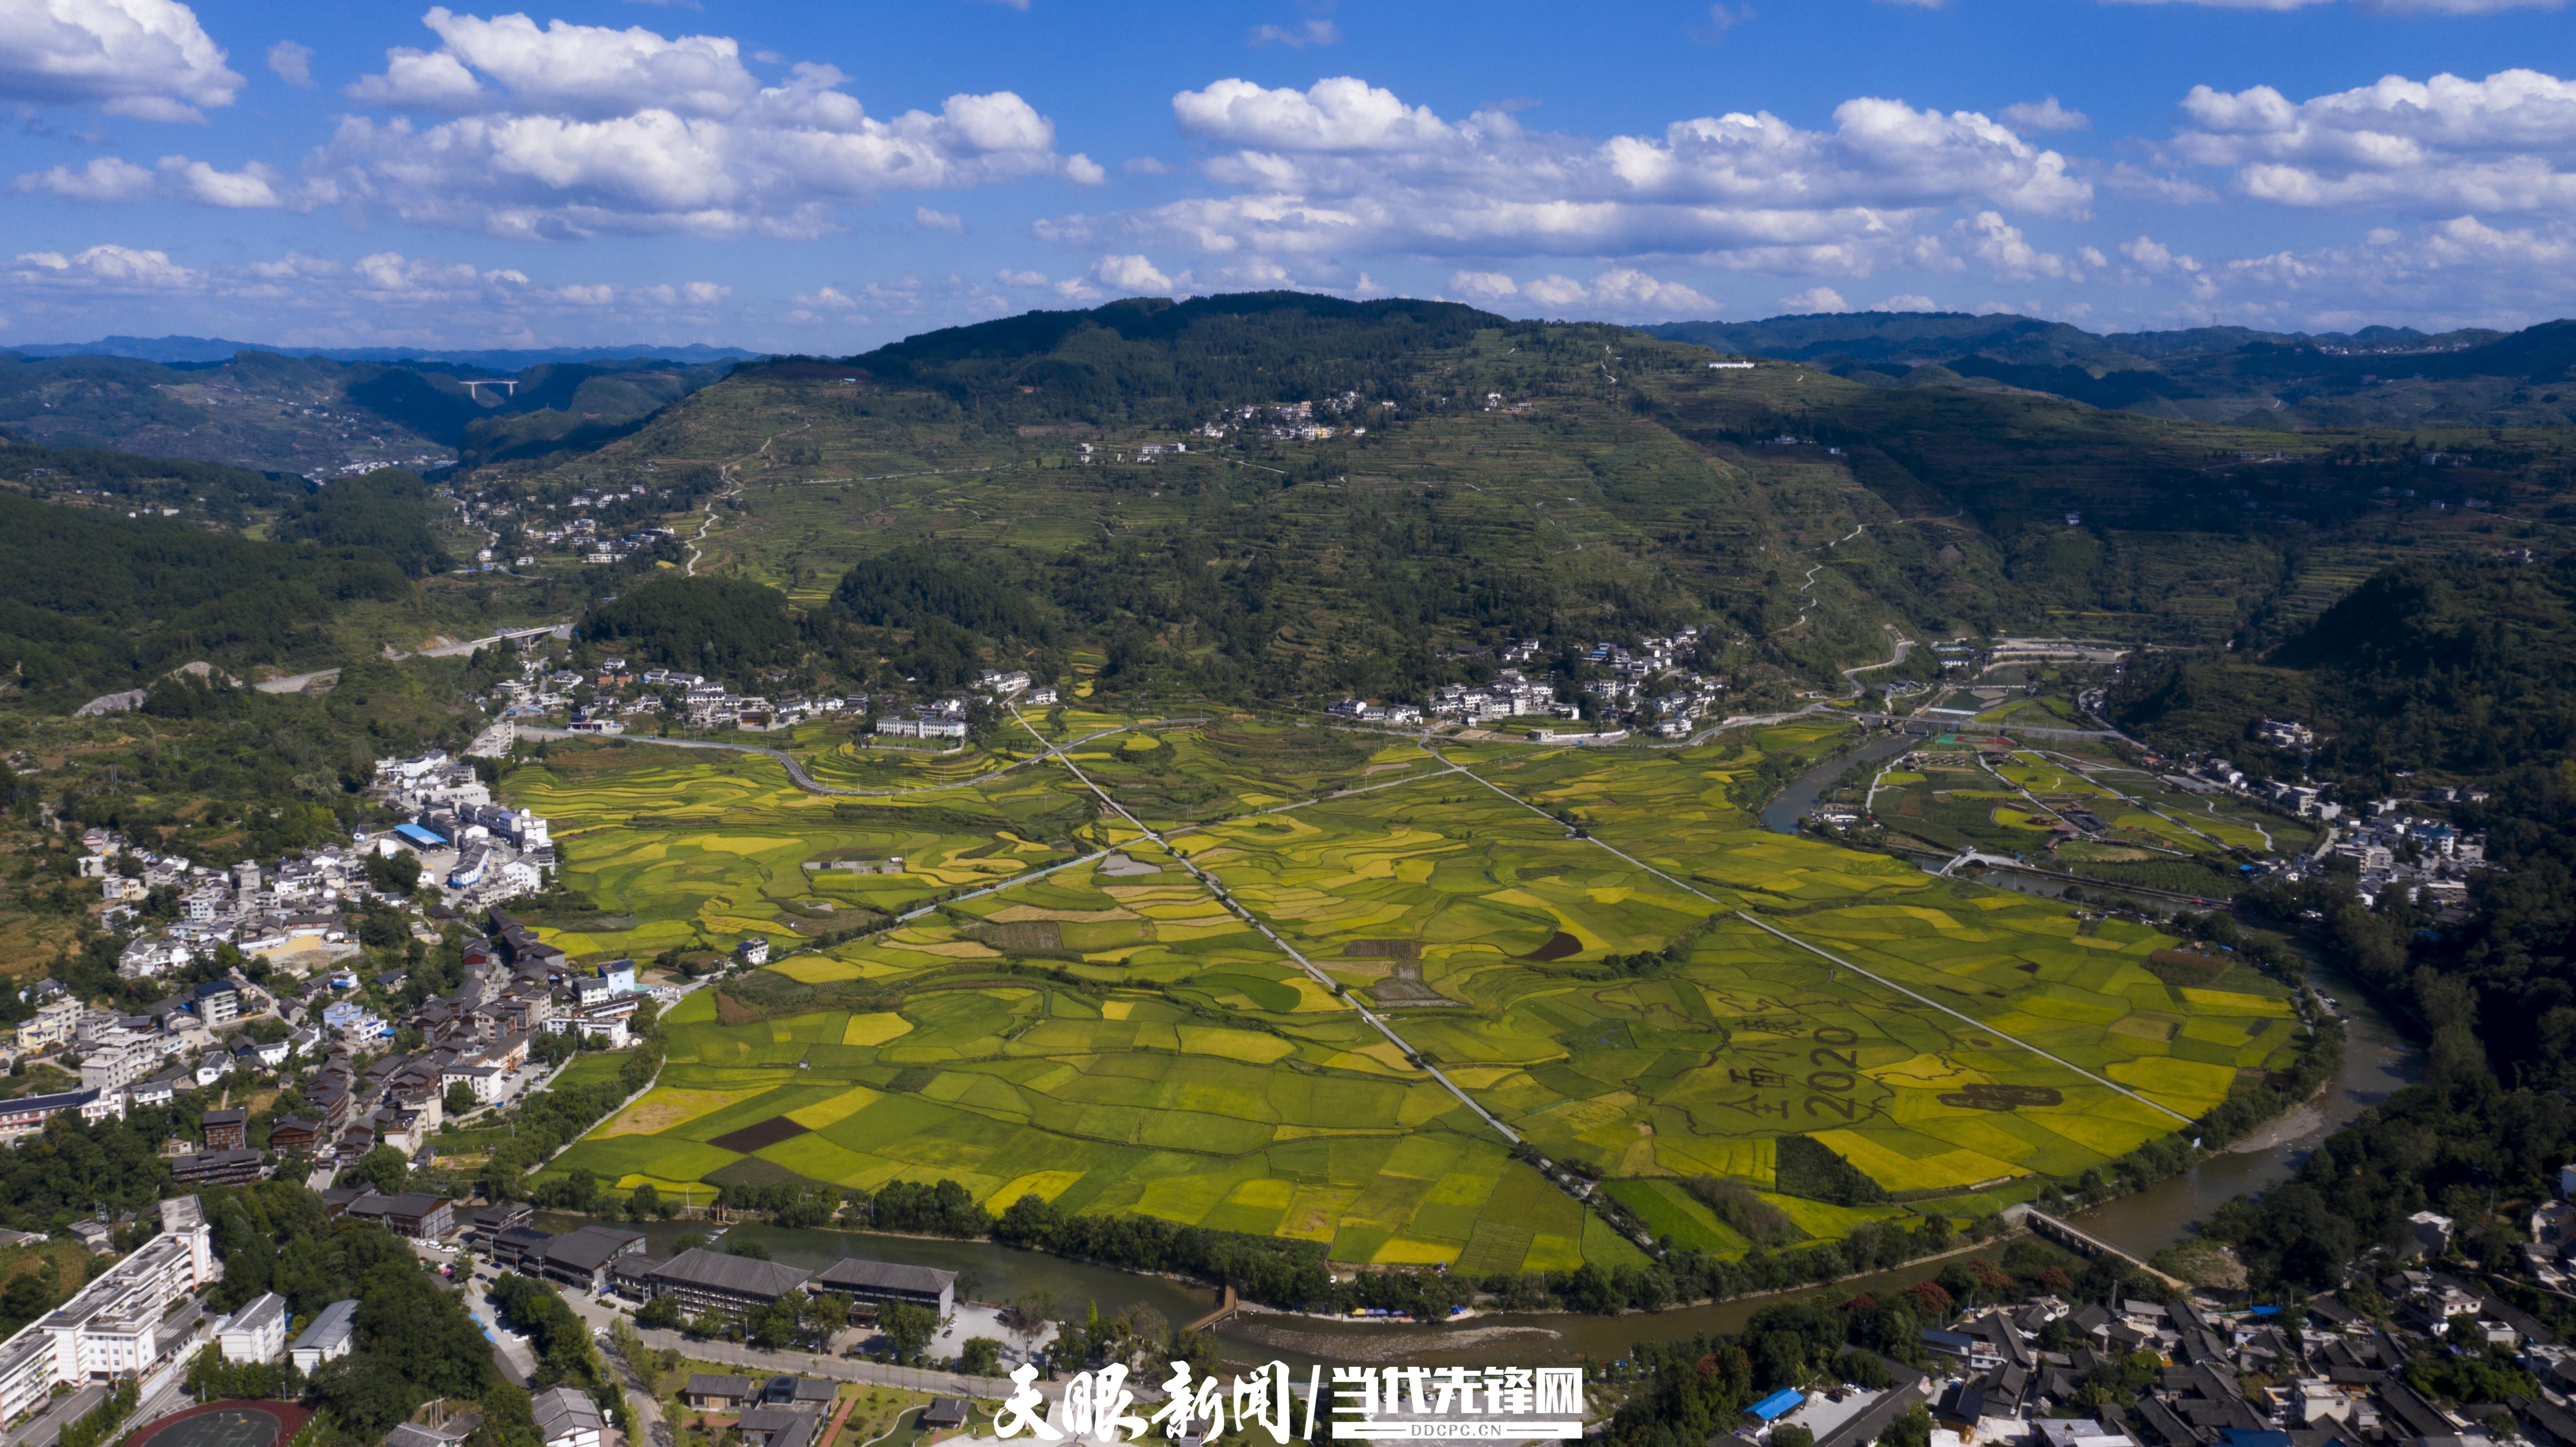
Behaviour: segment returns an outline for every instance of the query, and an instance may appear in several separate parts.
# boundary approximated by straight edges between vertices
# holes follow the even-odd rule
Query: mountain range
[[[2553,321],[2511,334],[2478,328],[2428,334],[2409,328],[2369,327],[2350,333],[2276,333],[2231,326],[2098,335],[2070,325],[2009,314],[1859,312],[1782,317],[1756,322],[1673,322],[1645,328],[1650,334],[1743,354],[1810,362],[1836,375],[1877,387],[1940,385],[2041,392],[2100,407],[2181,419],[2288,430],[2370,427],[2563,425],[2576,420],[2576,386],[2563,386],[2576,359],[2576,322]]]

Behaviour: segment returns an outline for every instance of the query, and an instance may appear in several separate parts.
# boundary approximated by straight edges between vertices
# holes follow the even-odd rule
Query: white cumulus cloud
[[[886,191],[958,189],[1048,175],[1096,185],[1106,173],[1081,154],[1058,155],[1053,123],[1011,91],[952,95],[936,110],[871,117],[831,65],[795,63],[774,83],[754,75],[733,38],[553,22],[541,28],[524,14],[482,18],[435,7],[424,17],[439,46],[389,50],[385,68],[346,87],[351,100],[394,116],[348,116],[312,164],[350,199],[387,206],[408,220],[535,239],[638,231],[812,236],[834,229],[836,208],[873,201]]]
[[[2445,73],[2420,81],[2392,75],[2366,86],[2294,102],[2270,85],[2231,92],[2196,86],[2182,103],[2191,126],[2174,137],[2170,148],[2183,162],[2230,171],[2230,181],[2241,194],[2288,206],[2425,212],[2576,213],[2576,83],[2524,68],[2472,80]]]
[[[38,104],[100,104],[108,113],[150,120],[203,122],[203,108],[230,106],[245,80],[226,66],[227,54],[213,42],[190,7],[175,0],[14,0],[0,6],[0,98]]]
[[[1093,267],[1094,278],[1112,290],[1133,294],[1169,295],[1176,289],[1173,280],[1157,268],[1144,255],[1105,255]]]
[[[164,291],[197,289],[207,281],[206,274],[174,262],[166,252],[111,245],[93,246],[68,256],[58,252],[19,253],[11,266],[12,278],[20,283],[40,286],[118,291]]]
[[[154,199],[185,201],[225,209],[311,209],[336,199],[336,187],[325,178],[294,180],[265,163],[251,162],[232,172],[180,154],[160,157],[156,168],[148,169],[117,157],[102,157],[78,169],[60,165],[14,178],[14,189],[91,202],[112,202]]]
[[[1671,320],[1684,313],[1712,313],[1718,303],[1687,284],[1661,279],[1633,267],[1611,267],[1603,270],[1587,282],[1553,272],[1524,283],[1505,273],[1461,269],[1450,277],[1447,290],[1472,302],[1509,307],[1515,300],[1537,305],[1514,308],[1526,314],[1542,310],[1548,315],[1624,321]]]
[[[131,201],[151,195],[158,186],[158,173],[120,158],[100,156],[79,169],[60,164],[41,172],[22,174],[15,179],[15,189],[92,202]]]
[[[1677,254],[1722,267],[1854,275],[1904,261],[1944,213],[1966,208],[2070,216],[2086,214],[2092,190],[2060,157],[1980,113],[1920,110],[1897,100],[1858,97],[1837,107],[1831,130],[1806,130],[1763,112],[1676,120],[1659,133],[1591,138],[1535,132],[1498,107],[1455,120],[1347,75],[1297,90],[1232,78],[1174,96],[1174,117],[1184,133],[1215,148],[1197,165],[1216,193],[1103,217],[1071,216],[1040,223],[1039,235],[1077,247],[1108,242],[1229,260],[1404,254],[1479,259],[1544,255],[1639,258]]]
[[[1803,292],[1779,298],[1779,303],[1789,314],[1837,313],[1852,310],[1844,298],[1832,288],[1820,285]]]

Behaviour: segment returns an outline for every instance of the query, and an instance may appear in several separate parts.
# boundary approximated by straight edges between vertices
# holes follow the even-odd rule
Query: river
[[[2187,1238],[2190,1226],[2231,1198],[2255,1192],[2288,1177],[2318,1143],[2414,1077],[2422,1054],[2370,1000],[2359,984],[2311,959],[2312,981],[2345,1010],[2346,1040],[2341,1070],[2333,1083],[2309,1104],[2280,1117],[2186,1173],[2145,1190],[2085,1210],[2070,1218],[2089,1232],[2142,1258]]]
[[[1857,762],[1886,758],[1923,744],[1923,740],[1902,734],[1891,734],[1867,741],[1859,747],[1831,758],[1793,779],[1774,800],[1759,813],[1763,825],[1775,832],[1794,835],[1801,833],[1802,821],[1838,778]]]

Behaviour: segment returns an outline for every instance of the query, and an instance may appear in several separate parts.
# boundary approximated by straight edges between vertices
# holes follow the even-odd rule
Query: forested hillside
[[[544,362],[503,373],[452,363],[396,364],[246,349],[219,360],[163,363],[109,355],[38,356],[0,348],[0,427],[15,428],[38,442],[71,448],[106,448],[318,476],[368,464],[422,468],[462,459],[470,463],[583,448],[622,434],[645,416],[724,375],[729,363],[678,364],[646,358],[596,362]],[[464,378],[513,379],[515,388],[465,386]]]
[[[1712,371],[1709,350],[1611,327],[1514,322],[1449,304],[1252,295],[1041,313],[927,334],[856,357],[746,368],[591,455],[497,470],[526,495],[732,459],[743,491],[726,499],[705,571],[734,571],[785,593],[820,649],[845,622],[900,676],[939,681],[1008,656],[1036,665],[1076,647],[1101,652],[1120,687],[1275,696],[1332,690],[1405,694],[1464,677],[1514,639],[1539,639],[1549,657],[1605,639],[1706,622],[1721,628],[1713,668],[1786,682],[1888,655],[1888,636],[2041,630],[2201,646],[2267,647],[2303,627],[2373,569],[2407,556],[2466,557],[2556,536],[2569,456],[2552,431],[2421,437],[2358,430],[2303,436],[2206,426],[1955,384],[1885,389],[1792,363]]]
[[[2007,314],[1879,313],[1785,317],[1747,323],[1677,322],[1647,328],[1652,334],[1745,354],[1796,360],[1877,387],[1965,386],[2050,393],[2103,408],[2285,430],[2362,426],[2567,425],[2576,415],[2576,390],[2568,370],[2576,360],[2576,322],[2549,322],[2515,334],[2468,328],[2430,336],[2410,328],[2366,327],[2352,333],[2272,333],[2235,326],[2099,335],[2068,325]]]

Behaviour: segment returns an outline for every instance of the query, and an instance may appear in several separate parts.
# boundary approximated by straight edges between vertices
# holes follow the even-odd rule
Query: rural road
[[[1241,904],[1215,879],[1170,844],[1166,837],[1141,821],[1092,780],[1057,745],[1048,743],[1013,707],[1013,718],[1046,748],[1045,756],[1056,760],[1108,808],[1177,861],[1230,912],[1254,928],[1300,966],[1307,975],[1327,991],[1344,994],[1334,980]],[[1386,1021],[1354,998],[1343,994],[1356,1012],[1415,1064],[1515,1146],[1521,1143],[1521,1136],[1485,1108],[1408,1043]]]
[[[571,626],[567,623],[506,630],[490,636],[465,642],[419,650],[417,656],[447,657],[468,655],[483,647],[528,636],[550,633],[567,637]],[[275,694],[297,693],[318,680],[335,679],[342,670],[336,667],[270,680],[253,685],[258,691]],[[396,652],[387,655],[396,661],[415,654]]]

